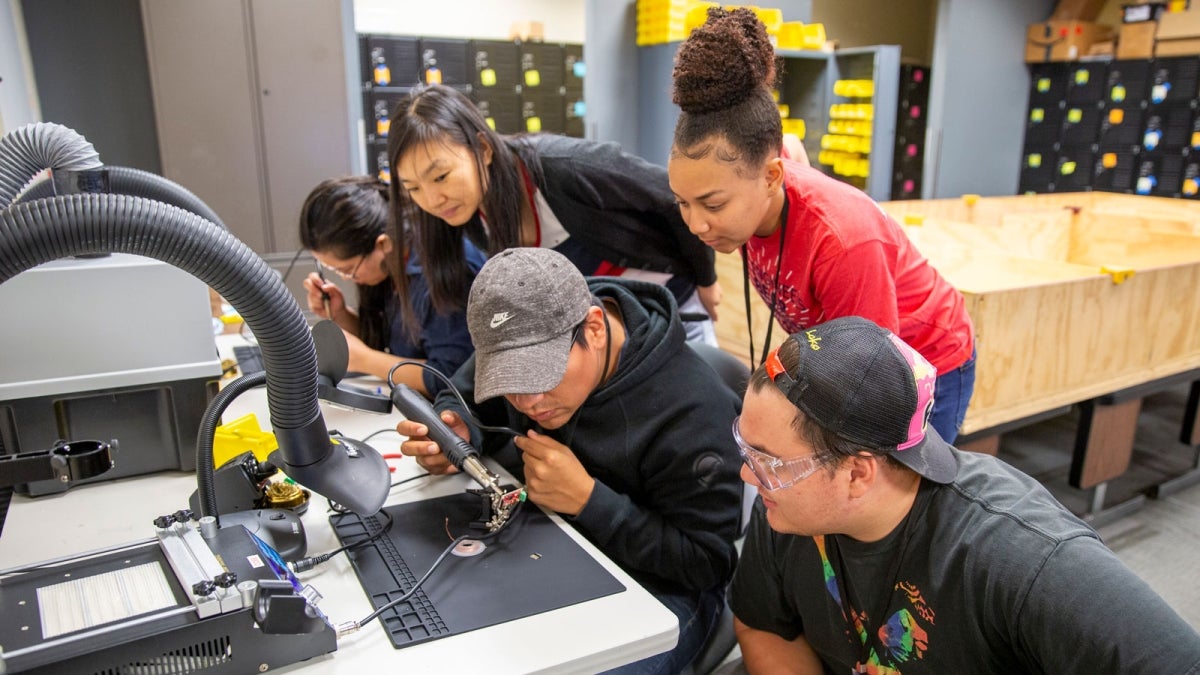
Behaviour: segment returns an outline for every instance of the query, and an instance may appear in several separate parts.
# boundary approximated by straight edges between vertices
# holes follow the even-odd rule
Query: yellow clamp
[[[1133,268],[1122,266],[1102,266],[1099,272],[1110,276],[1114,284],[1122,284],[1136,273]]]
[[[259,462],[266,461],[271,452],[278,448],[278,443],[274,434],[261,429],[254,414],[250,413],[228,423],[219,426],[214,430],[213,445],[213,466],[218,467],[247,451],[251,451]]]

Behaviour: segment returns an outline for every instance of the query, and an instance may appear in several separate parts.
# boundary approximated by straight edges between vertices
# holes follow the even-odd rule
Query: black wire
[[[398,433],[394,427],[392,428],[388,428],[380,429],[376,431],[371,433],[365,437],[360,439],[363,443],[378,435],[389,432],[394,433]]]
[[[289,566],[293,573],[300,573],[305,572],[323,564],[339,553],[353,549],[374,541],[390,530],[393,523],[392,515],[385,511],[381,511],[387,522],[374,533],[361,539],[347,543],[333,550],[326,553],[301,559],[290,563]],[[348,512],[340,506],[335,507],[334,503],[330,501],[330,510],[343,513]],[[360,518],[360,522],[366,523],[365,519]]]
[[[396,385],[393,380],[393,374],[400,367],[406,365],[418,366],[432,373],[444,383],[460,404],[468,421],[481,430],[512,435],[516,437],[527,435],[507,426],[491,426],[482,424],[467,405],[461,394],[448,377],[436,369],[424,363],[415,361],[400,361],[390,368],[386,380],[393,389]]]
[[[385,533],[389,531],[393,523],[393,519],[390,513],[382,509],[379,513],[386,518],[386,523],[382,526],[374,533],[362,539],[345,544],[334,550],[322,555],[330,557],[344,551],[356,548],[370,542],[377,540]]]
[[[453,540],[441,553],[422,577],[414,584],[412,588],[403,595],[381,606],[358,622],[359,627],[363,626],[377,618],[386,611],[410,599],[421,587],[457,545],[463,541],[469,539],[480,541],[494,538],[507,528],[516,518],[525,502],[518,502],[509,518],[498,528],[494,531],[480,536],[473,536],[469,534],[461,535]]]
[[[432,474],[426,472],[400,480],[391,484],[390,488],[395,488],[399,486],[407,483],[413,481],[431,476]]]
[[[302,248],[296,252],[286,268],[281,279],[285,284],[299,257],[306,252],[306,249]]]

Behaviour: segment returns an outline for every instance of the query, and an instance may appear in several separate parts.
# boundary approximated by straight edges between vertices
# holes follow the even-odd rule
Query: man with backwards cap
[[[936,372],[916,351],[889,332],[860,317],[844,317],[792,335],[754,373],[733,431],[744,460],[743,480],[758,487],[762,500],[756,507],[731,589],[731,605],[745,666],[750,673],[1200,673],[1200,636],[1106,547],[1092,529],[1061,506],[1039,483],[993,457],[955,450],[926,425]]]
[[[632,665],[636,672],[678,672],[695,657],[719,617],[724,591],[736,561],[735,546],[743,486],[736,475],[741,464],[729,429],[740,405],[737,397],[688,345],[670,293],[661,285],[608,277],[585,278],[564,256],[550,249],[518,248],[502,251],[486,263],[475,278],[468,300],[467,322],[477,353],[452,378],[482,425],[511,427],[522,435],[486,432],[465,423],[462,408],[450,391],[436,398],[435,407],[453,430],[492,457],[525,484],[530,501],[561,514],[680,618],[680,638],[673,651]],[[421,424],[404,421],[396,429],[409,438],[400,448],[433,474],[454,470]]]

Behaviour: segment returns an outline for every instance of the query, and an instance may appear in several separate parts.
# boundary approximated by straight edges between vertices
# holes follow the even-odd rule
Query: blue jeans
[[[630,675],[662,675],[678,673],[687,667],[703,648],[710,634],[715,628],[721,613],[724,589],[706,592],[656,593],[655,597],[678,617],[680,628],[678,641],[674,649],[605,672],[609,674]]]
[[[963,421],[974,390],[976,355],[974,349],[971,357],[959,367],[938,376],[936,380],[934,405],[930,416],[929,423],[947,443],[953,444]]]

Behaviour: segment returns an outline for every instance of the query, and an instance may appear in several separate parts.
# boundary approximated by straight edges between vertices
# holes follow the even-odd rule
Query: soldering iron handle
[[[469,457],[476,457],[480,454],[475,448],[452,431],[440,418],[428,400],[404,384],[397,384],[392,390],[392,401],[397,410],[407,419],[425,425],[428,430],[428,437],[439,446],[441,450],[456,468],[462,470],[464,462]]]

